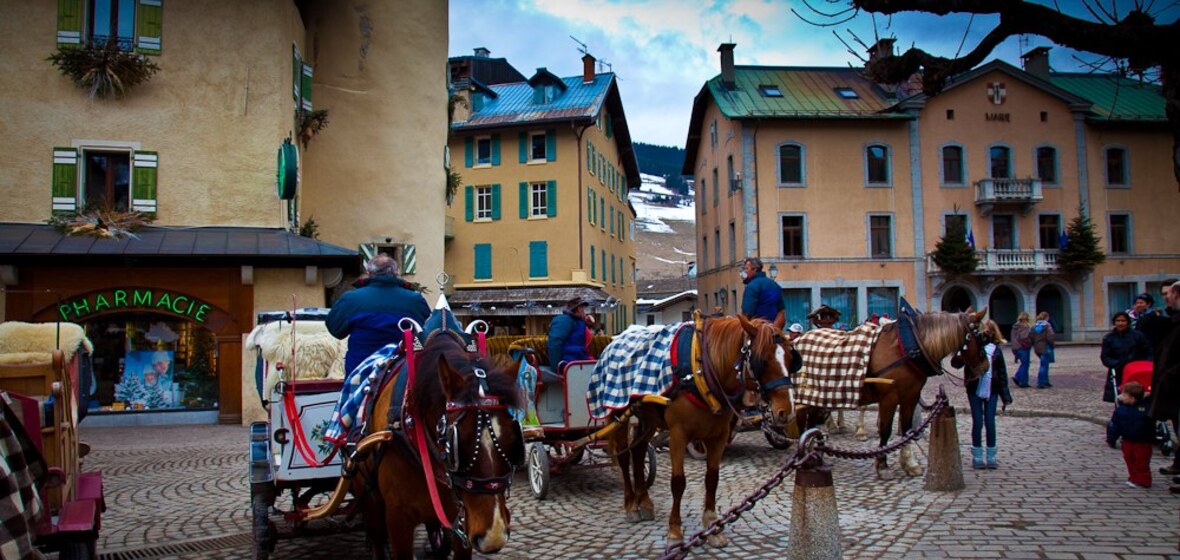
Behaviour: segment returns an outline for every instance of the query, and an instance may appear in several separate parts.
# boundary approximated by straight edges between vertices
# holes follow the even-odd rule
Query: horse
[[[865,378],[890,380],[886,383],[866,382],[861,389],[858,407],[878,403],[878,426],[880,446],[885,447],[892,434],[893,417],[900,411],[897,430],[904,435],[912,429],[914,414],[923,388],[928,378],[923,368],[904,357],[899,340],[900,322],[893,322],[881,327],[877,338],[872,347]],[[934,371],[939,371],[943,358],[953,355],[952,367],[985,367],[987,359],[980,341],[978,328],[987,310],[976,312],[969,311],[960,313],[934,312],[917,315],[914,321],[920,347]],[[808,427],[821,424],[827,411],[813,408],[798,411],[795,424],[787,427],[788,437],[794,437]],[[922,474],[922,469],[914,457],[910,446],[906,445],[900,450],[899,461],[904,472],[911,477]],[[882,456],[875,459],[875,468],[879,477],[883,477],[888,467],[887,457]],[[804,349],[804,366],[809,361],[808,354]]]
[[[679,543],[683,538],[680,508],[686,485],[684,462],[688,443],[695,441],[703,442],[706,452],[707,470],[705,480],[706,493],[701,525],[708,527],[717,517],[715,510],[720,464],[742,402],[733,403],[748,391],[760,392],[771,408],[771,422],[777,426],[786,425],[792,405],[789,371],[792,353],[790,343],[782,330],[782,314],[774,324],[761,319],[748,320],[744,315],[706,319],[700,336],[703,370],[695,374],[714,378],[713,385],[721,390],[719,409],[710,409],[691,383],[680,385],[673,393],[666,405],[638,400],[629,405],[637,408],[641,428],[632,440],[625,429],[616,430],[608,436],[608,449],[616,458],[624,481],[624,508],[626,519],[631,522],[654,519],[654,507],[644,480],[644,455],[655,428],[666,430],[669,435],[669,452],[672,466],[671,485],[673,502],[668,521],[668,540]],[[723,547],[728,541],[722,533],[708,538],[710,546]],[[617,419],[625,413],[623,409],[611,413]]]
[[[524,438],[511,410],[522,407],[514,373],[489,367],[482,358],[469,352],[460,336],[451,330],[434,331],[413,357],[416,373],[405,400],[406,414],[424,435],[421,442],[428,449],[425,455],[409,432],[411,421],[406,421],[406,430],[359,463],[351,488],[365,515],[365,525],[375,559],[385,558],[384,545],[388,542],[395,558],[413,558],[414,529],[419,525],[426,524],[433,553],[445,555],[445,544],[448,539],[455,558],[471,559],[473,548],[483,554],[498,552],[507,542],[511,528],[506,495],[516,468],[524,462]],[[370,434],[391,428],[385,414],[395,397],[392,380],[379,391],[370,425]],[[433,502],[422,463],[431,468],[439,502]],[[456,538],[438,530],[443,521],[436,512],[440,504]]]

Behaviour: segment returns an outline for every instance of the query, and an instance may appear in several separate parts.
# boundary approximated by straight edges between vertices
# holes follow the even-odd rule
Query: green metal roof
[[[1135,80],[1108,74],[1055,73],[1050,75],[1050,83],[1072,94],[1094,103],[1090,110],[1096,115],[1095,120],[1166,121],[1165,102],[1159,85],[1141,83]]]
[[[726,117],[735,119],[750,118],[875,118],[909,118],[903,114],[886,111],[897,101],[887,96],[886,92],[863,76],[859,69],[835,67],[791,67],[735,66],[735,86],[732,90],[723,86],[719,75],[708,81],[707,86],[715,102]],[[838,89],[848,88],[856,93],[856,98],[849,99],[837,94]],[[767,95],[764,86],[776,87],[781,97]]]

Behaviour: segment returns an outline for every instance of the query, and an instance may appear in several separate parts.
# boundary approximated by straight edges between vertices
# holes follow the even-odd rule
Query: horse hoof
[[[923,475],[923,469],[919,466],[915,465],[913,466],[908,466],[904,468],[906,474],[911,477],[917,477]]]
[[[640,509],[638,513],[640,520],[645,521],[649,521],[654,520],[654,508],[645,507]]]
[[[667,544],[671,545],[681,543],[683,542],[683,535],[682,531],[676,530],[670,530],[666,536]]]
[[[706,541],[708,545],[714,548],[720,548],[725,547],[728,543],[727,537],[723,534],[718,534],[707,537]]]
[[[629,523],[636,523],[641,521],[641,515],[639,511],[627,511],[625,514],[625,520]]]
[[[887,468],[879,468],[876,470],[877,474],[879,480],[887,481],[891,481],[895,479],[895,475],[892,470],[886,467]]]

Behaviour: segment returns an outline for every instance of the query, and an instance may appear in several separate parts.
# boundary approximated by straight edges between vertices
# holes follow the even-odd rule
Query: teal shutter
[[[587,140],[586,151],[586,160],[587,170],[591,170],[591,165],[593,149],[592,144]]]
[[[478,280],[492,279],[491,256],[491,252],[492,248],[491,244],[474,244],[474,253],[475,267],[474,278]]]
[[[416,247],[412,244],[403,245],[401,274],[404,276],[407,275],[412,275],[416,273]]]
[[[557,184],[556,180],[551,180],[547,182],[547,217],[557,217]]]
[[[74,214],[77,210],[77,195],[78,179],[77,175],[78,159],[78,151],[71,147],[58,147],[53,149],[52,179],[51,192],[51,206],[53,213]]]
[[[611,284],[615,284],[617,280],[616,273],[616,262],[613,253],[610,258],[611,280]]]
[[[473,166],[474,152],[473,142],[473,138],[467,137],[465,140],[465,167],[470,168]]]
[[[600,253],[600,269],[603,275],[603,281],[605,284],[606,278],[606,260],[607,254],[604,248]]]
[[[528,145],[529,135],[525,132],[521,132],[518,134],[519,144],[519,163],[525,163],[529,161]]]
[[[547,255],[547,241],[531,241],[529,244],[530,263],[529,276],[532,278],[542,278],[548,276]]]
[[[491,186],[492,190],[492,215],[491,220],[501,220],[501,215],[500,209],[501,203],[501,184],[494,184]]]
[[[82,33],[84,21],[83,0],[58,0],[57,25],[57,46],[81,45],[82,41]]]
[[[298,107],[300,99],[300,89],[302,81],[302,58],[297,46],[292,43],[292,70],[293,98],[296,102],[296,107]]]
[[[590,268],[591,280],[596,279],[596,252],[595,248],[592,244],[590,247],[590,259],[589,257],[590,264]]]
[[[599,199],[599,205],[598,209],[599,215],[599,223],[601,231],[605,231],[606,225],[606,209],[605,198],[600,196]]]
[[[608,139],[612,138],[613,134],[613,120],[609,113],[604,113],[605,129],[605,135]]]
[[[590,170],[591,174],[596,176],[598,175],[597,166],[597,150],[592,143],[590,146],[591,151],[590,162]]]
[[[613,237],[616,233],[616,229],[615,210],[612,204],[609,209],[610,233]]]
[[[501,143],[499,133],[491,136],[492,154],[492,165],[497,166],[501,164],[500,147]]]
[[[131,210],[150,215],[156,215],[157,209],[158,153],[148,151],[135,151],[133,157]]]
[[[548,129],[546,132],[546,157],[547,161],[552,162],[556,161],[557,142],[556,141],[556,129]]]
[[[312,90],[313,70],[311,66],[306,63],[302,64],[300,79],[300,108],[305,111],[309,112],[313,109],[312,100]]]
[[[588,190],[587,193],[587,218],[589,223],[593,225],[593,201],[594,197],[593,192]]]
[[[465,188],[465,221],[472,222],[474,218],[474,189],[472,185],[467,185]]]
[[[161,54],[162,24],[162,0],[140,0],[136,15],[137,25],[137,40],[136,49],[138,53],[157,55]]]
[[[529,216],[529,184],[526,182],[519,182],[519,217],[526,220]]]

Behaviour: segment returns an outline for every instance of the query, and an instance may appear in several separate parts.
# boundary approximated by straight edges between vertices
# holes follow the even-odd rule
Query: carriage
[[[90,357],[91,346],[80,326],[73,324],[34,324],[11,322],[0,324],[0,458],[0,479],[12,492],[0,507],[0,519],[6,530],[0,541],[0,551],[23,557],[35,547],[44,551],[58,551],[61,560],[97,559],[97,539],[105,506],[101,471],[83,471],[83,459],[90,448],[79,440],[78,426],[85,413],[84,399],[90,395],[94,383]]]

